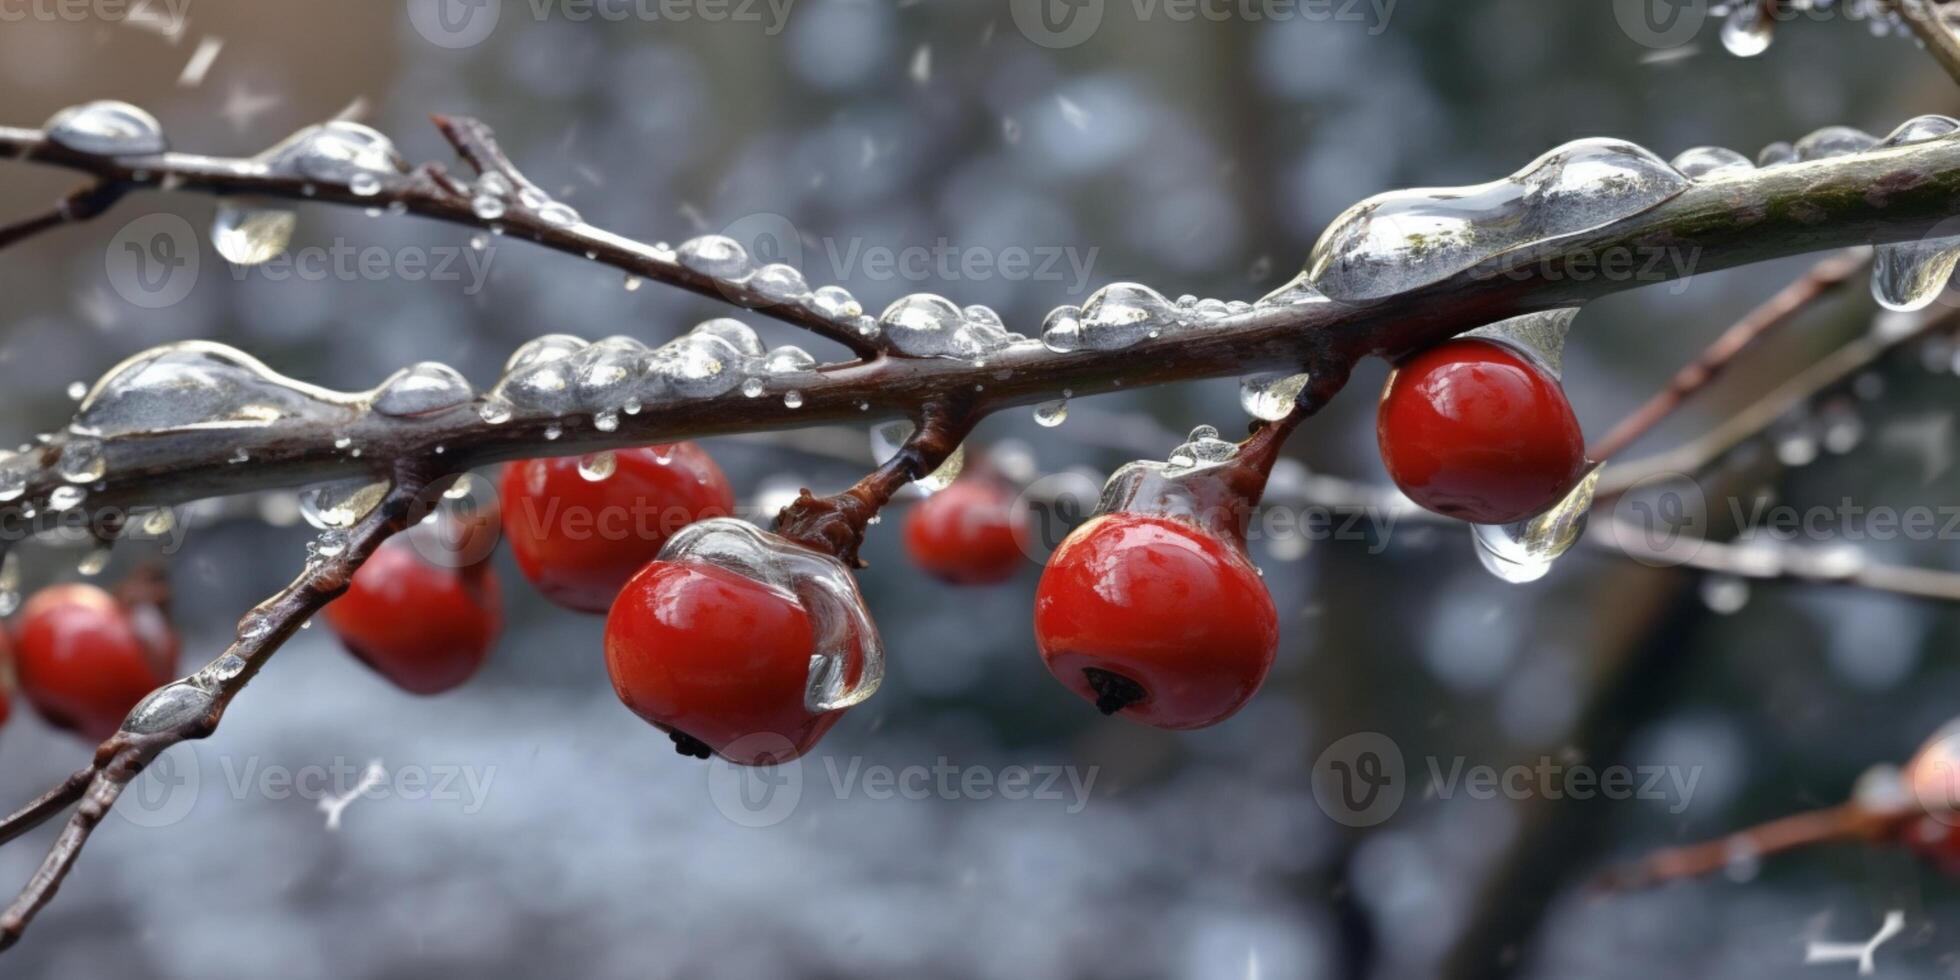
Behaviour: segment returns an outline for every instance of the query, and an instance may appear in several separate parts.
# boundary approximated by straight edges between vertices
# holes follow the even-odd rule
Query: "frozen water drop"
[[[816,363],[815,358],[807,352],[793,345],[784,345],[770,351],[764,360],[763,369],[770,374],[782,374],[806,371],[814,367]]]
[[[1886,309],[1899,312],[1917,311],[1930,306],[1946,288],[1960,262],[1960,237],[1943,237],[1879,245],[1875,249],[1871,284],[1874,297]],[[1946,116],[1926,115],[1907,120],[1878,145],[1886,148],[1929,141],[1949,136],[1960,129],[1960,122]]]
[[[1507,178],[1477,186],[1390,192],[1362,201],[1334,220],[1318,241],[1306,267],[1312,284],[1329,298],[1345,302],[1383,298],[1448,279],[1513,249],[1590,231],[1649,210],[1687,189],[1689,180],[1643,147],[1619,140],[1588,139],[1559,146]]]
[[[810,299],[810,307],[831,320],[845,320],[857,318],[863,314],[863,308],[856,298],[844,287],[836,285],[826,285],[815,290]]]
[[[340,482],[306,489],[299,496],[300,514],[307,524],[317,530],[340,529],[350,528],[373,511],[386,496],[391,486],[385,481],[369,482],[356,480]]]
[[[376,174],[364,171],[353,175],[349,180],[349,190],[356,196],[365,197],[377,195],[382,190],[382,182]]]
[[[7,502],[17,499],[24,494],[32,464],[30,460],[20,455],[0,451],[0,502]]]
[[[568,227],[582,223],[582,217],[576,209],[553,199],[537,209],[538,217],[547,224],[559,227]]]
[[[489,246],[489,236],[481,232],[471,235],[469,240],[469,244],[472,249],[476,251],[483,251]]]
[[[943,297],[934,294],[918,293],[902,297],[886,308],[879,318],[879,326],[894,348],[907,356],[969,358],[978,357],[1001,349],[1022,338],[1001,328],[997,315],[971,320],[965,310]]]
[[[783,398],[783,402],[786,407],[792,409],[797,409],[802,407],[804,403],[804,395],[800,392],[795,390],[791,390],[786,392]]]
[[[683,242],[676,254],[681,265],[696,272],[726,281],[736,281],[748,276],[754,271],[752,262],[745,248],[732,238],[720,235],[704,235]]]
[[[1311,378],[1305,373],[1289,374],[1281,372],[1259,374],[1246,377],[1240,382],[1240,403],[1246,412],[1255,418],[1273,422],[1284,418],[1292,412],[1299,396],[1305,389]]]
[[[91,483],[103,478],[106,473],[106,460],[102,443],[98,440],[90,438],[74,438],[64,446],[59,458],[58,469],[63,478],[71,483],[82,484]]]
[[[98,156],[118,156],[162,153],[168,148],[160,123],[146,111],[129,103],[112,100],[101,100],[63,109],[50,118],[43,127],[49,140],[75,151]]]
[[[478,413],[480,418],[488,424],[498,425],[508,422],[512,417],[513,413],[511,407],[505,402],[494,399],[485,401],[479,408]]]
[[[619,425],[619,416],[615,411],[602,410],[594,413],[593,418],[594,429],[601,432],[611,432],[616,431]]]
[[[84,487],[74,484],[66,484],[57,487],[50,492],[48,500],[49,507],[55,511],[66,511],[77,507],[86,499],[87,491]]]
[[[1676,156],[1670,164],[1690,179],[1699,179],[1710,176],[1749,172],[1756,169],[1756,165],[1740,152],[1720,147],[1704,146],[1689,149]]]
[[[1177,313],[1172,304],[1154,289],[1137,283],[1119,282],[1103,287],[1092,294],[1082,307],[1079,325],[1079,348],[1095,350],[1115,350],[1129,347],[1177,323]]]
[[[1539,515],[1505,525],[1472,525],[1477,554],[1486,569],[1505,581],[1520,584],[1535,581],[1549,572],[1553,562],[1571,548],[1583,532],[1589,516],[1601,469],[1597,466],[1585,475],[1563,500]]]
[[[607,450],[580,458],[578,470],[581,477],[588,481],[599,482],[606,480],[617,470],[617,459],[615,453]]]
[[[1805,162],[1861,153],[1875,146],[1879,140],[1869,134],[1855,128],[1843,126],[1829,126],[1814,131],[1797,141],[1793,149],[1797,160]]]
[[[1064,398],[1043,403],[1037,406],[1034,411],[1034,419],[1039,425],[1049,428],[1058,427],[1066,421],[1068,413],[1068,400]]]
[[[1746,579],[1730,575],[1712,574],[1703,578],[1700,587],[1700,594],[1703,602],[1711,611],[1724,615],[1732,615],[1745,607],[1750,597],[1750,586]]]
[[[502,199],[488,194],[478,194],[471,200],[471,211],[480,220],[491,221],[502,218],[508,209]]]
[[[371,408],[379,414],[392,417],[411,417],[431,414],[468,404],[476,395],[466,379],[452,367],[436,362],[421,362],[397,372],[379,386],[372,395]]]
[[[97,382],[80,406],[69,428],[74,433],[99,437],[187,428],[240,428],[266,426],[286,419],[351,420],[357,413],[357,399],[280,376],[255,359],[223,344],[188,340],[151,349],[125,360]]]
[[[781,303],[801,297],[809,291],[805,277],[795,268],[783,263],[773,263],[764,266],[752,277],[751,286],[764,297]]]
[[[907,421],[893,421],[874,425],[870,431],[870,445],[874,461],[881,465],[893,458],[914,431],[914,425]],[[953,450],[939,468],[914,482],[923,492],[934,493],[950,485],[964,469],[965,452],[963,444]]]
[[[631,292],[635,292],[641,287],[643,280],[639,276],[628,273],[624,278],[623,284],[626,291]]]
[[[260,155],[260,160],[275,172],[290,173],[322,181],[351,183],[360,174],[393,176],[406,171],[406,164],[387,136],[362,124],[337,119],[324,124],[306,127]]]
[[[112,549],[107,545],[100,545],[91,549],[77,564],[76,569],[79,574],[86,577],[94,577],[101,574],[107,567],[112,557]]]
[[[70,400],[79,402],[87,395],[88,387],[83,381],[74,381],[69,384],[66,389],[66,393]]]
[[[177,680],[153,691],[135,705],[120,725],[120,731],[134,735],[154,735],[169,732],[197,722],[210,714],[216,705],[212,692],[191,680]]]
[[[1327,302],[1327,298],[1314,288],[1308,276],[1304,272],[1284,285],[1266,295],[1255,303],[1255,307],[1289,306],[1302,304]],[[1198,313],[1199,301],[1194,297],[1190,297],[1192,303],[1186,304],[1180,299],[1179,307]],[[1217,304],[1216,313],[1224,313],[1223,304]]]
[[[215,213],[210,234],[214,248],[228,261],[238,265],[249,266],[261,264],[283,253],[289,244],[296,225],[296,215],[293,211],[274,208],[250,208],[226,200],[220,203]]]
[[[1724,48],[1732,55],[1745,58],[1757,56],[1768,49],[1773,37],[1774,20],[1765,15],[1762,4],[1753,0],[1737,0],[1720,28],[1720,38]]]
[[[557,423],[549,423],[542,434],[547,441],[555,441],[562,437],[563,433],[563,426]]]
[[[1048,350],[1058,353],[1067,353],[1083,349],[1080,324],[1081,308],[1071,305],[1064,305],[1051,311],[1044,320],[1041,332],[1042,343]]]
[[[765,383],[759,378],[749,378],[742,383],[741,390],[746,397],[753,398],[761,397],[765,390]]]
[[[140,527],[144,533],[154,537],[159,537],[169,533],[176,525],[175,513],[169,507],[159,507],[146,514]]]

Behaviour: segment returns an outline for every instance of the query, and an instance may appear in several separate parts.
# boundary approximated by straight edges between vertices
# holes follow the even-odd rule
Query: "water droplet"
[[[753,398],[761,397],[765,390],[765,383],[759,378],[749,378],[742,383],[741,390],[746,397]]]
[[[1758,153],[1756,160],[1757,167],[1765,169],[1796,162],[1796,154],[1794,148],[1790,143],[1783,141],[1778,141],[1767,145]]]
[[[725,281],[739,281],[754,272],[753,264],[745,248],[732,238],[720,235],[704,235],[686,241],[677,250],[676,255],[681,265],[693,271]]]
[[[826,285],[815,290],[810,299],[810,307],[831,320],[848,320],[861,316],[864,312],[862,306],[850,292],[842,286]]]
[[[249,266],[263,263],[283,253],[287,248],[296,225],[296,214],[289,210],[266,208],[248,208],[229,201],[220,203],[215,213],[210,233],[214,248],[228,261],[238,265]]]
[[[582,223],[582,216],[572,207],[556,200],[546,202],[543,206],[536,209],[540,219],[546,223],[558,227],[568,227]]]
[[[507,403],[494,399],[488,399],[480,406],[478,412],[480,418],[488,424],[499,425],[506,423],[512,418],[513,413],[511,408]]]
[[[10,616],[17,610],[21,602],[20,581],[20,560],[17,552],[9,551],[5,556],[0,556],[0,617]]]
[[[1268,294],[1255,303],[1255,307],[1291,306],[1302,304],[1328,302],[1327,298],[1314,288],[1309,278],[1304,272],[1289,282]],[[1205,316],[1213,316],[1225,313],[1224,304],[1216,300],[1208,301],[1212,306],[1200,310],[1200,301],[1195,297],[1189,297],[1192,303],[1186,304],[1181,296],[1178,308]]]
[[[1034,411],[1034,419],[1039,425],[1049,428],[1058,427],[1066,421],[1068,413],[1068,400],[1064,398],[1039,404]]]
[[[1305,389],[1311,378],[1305,373],[1289,374],[1281,372],[1259,374],[1246,377],[1240,382],[1240,403],[1246,412],[1255,418],[1276,422],[1291,413],[1301,392]]]
[[[902,420],[883,423],[873,426],[870,431],[870,445],[874,462],[881,465],[893,458],[905,442],[915,432],[912,422]],[[914,482],[923,492],[934,493],[950,485],[963,472],[965,455],[964,445],[955,448],[937,470]]]
[[[1690,149],[1678,154],[1670,164],[1690,179],[1699,179],[1710,176],[1749,172],[1756,169],[1756,165],[1740,152],[1720,147],[1704,146]]]
[[[353,174],[349,181],[349,188],[352,194],[363,197],[372,196],[379,193],[382,187],[381,179],[375,174],[367,172]]]
[[[472,199],[471,209],[477,218],[487,221],[497,220],[504,216],[507,210],[504,202],[499,198],[486,194],[479,194]]]
[[[176,519],[174,511],[167,507],[159,507],[146,514],[141,525],[141,529],[144,533],[154,537],[160,537],[169,533],[176,526]]]
[[[787,302],[798,298],[809,292],[805,278],[796,268],[785,264],[775,263],[763,267],[757,271],[751,280],[751,286],[764,297],[780,302]]]
[[[563,427],[555,422],[547,425],[543,433],[544,437],[547,441],[555,441],[563,436]]]
[[[107,567],[112,557],[112,549],[107,545],[99,545],[88,552],[77,564],[77,573],[86,577],[94,577],[101,574]]]
[[[784,345],[770,351],[763,361],[763,370],[771,374],[782,374],[806,371],[814,367],[816,363],[815,358],[807,352],[793,345]]]
[[[785,393],[783,400],[785,406],[791,409],[797,409],[803,406],[804,402],[804,397],[801,392],[794,390],[790,390]]]
[[[1585,475],[1565,498],[1543,513],[1524,520],[1502,525],[1472,525],[1477,554],[1486,569],[1506,582],[1527,583],[1544,577],[1556,559],[1570,549],[1584,532],[1602,468],[1595,467]]]
[[[474,399],[475,393],[466,379],[456,370],[438,362],[421,362],[397,372],[379,386],[371,396],[371,407],[378,414],[393,417],[411,417],[431,414],[465,405]]]
[[[593,423],[596,430],[602,432],[611,432],[616,431],[619,425],[619,417],[617,412],[603,410],[593,414]]]
[[[106,460],[101,441],[89,438],[73,438],[64,446],[59,459],[58,468],[63,478],[71,483],[86,484],[102,479],[106,473]]]
[[[580,458],[578,472],[586,481],[597,482],[603,481],[613,475],[617,467],[616,455],[610,451],[603,451]]]
[[[50,118],[43,127],[49,140],[75,151],[99,156],[117,156],[162,153],[168,148],[159,122],[145,110],[125,102],[104,100],[64,108]]]
[[[385,498],[391,486],[387,481],[368,482],[356,480],[323,485],[306,489],[299,496],[300,514],[307,524],[317,530],[340,529],[350,528],[371,513]]]
[[[638,276],[631,274],[627,274],[624,278],[623,282],[625,290],[629,292],[635,292],[641,287],[643,280]]]
[[[345,552],[348,541],[346,533],[338,529],[328,529],[322,531],[309,546],[310,558],[334,558]]]
[[[88,387],[83,381],[74,381],[69,384],[66,389],[66,393],[70,400],[79,402],[87,395]]]
[[[1720,35],[1723,46],[1731,55],[1746,58],[1761,54],[1769,48],[1773,35],[1774,20],[1764,15],[1762,4],[1753,0],[1738,0],[1722,24]]]
[[[879,318],[879,326],[894,348],[906,356],[972,358],[992,353],[1025,338],[1005,330],[990,309],[979,319],[969,318],[967,311],[941,296],[919,293],[905,296],[888,306]]]
[[[1960,236],[1878,245],[1875,250],[1871,285],[1874,298],[1888,310],[1903,312],[1921,310],[1932,304],[1946,288],[1960,262]],[[1945,116],[1927,115],[1908,120],[1878,145],[1882,147],[1901,146],[1945,137],[1960,129],[1960,122]]]
[[[1104,287],[1093,293],[1081,309],[1073,346],[1066,337],[1049,338],[1050,325],[1064,332],[1069,325],[1051,312],[1049,321],[1044,323],[1044,343],[1052,349],[1116,350],[1128,347],[1177,324],[1177,309],[1155,289],[1137,283],[1119,282]]]
[[[148,694],[129,712],[120,727],[123,732],[135,735],[153,735],[169,732],[194,723],[210,714],[216,704],[213,693],[191,680],[177,680]]]
[[[24,493],[30,472],[33,468],[30,460],[23,456],[0,451],[0,502],[8,502],[19,498]]]
[[[1632,143],[1591,138],[1559,146],[1506,179],[1470,187],[1399,191],[1370,198],[1344,212],[1320,237],[1306,268],[1313,285],[1331,299],[1347,302],[1382,298],[1441,281],[1523,245],[1586,232],[1648,210],[1686,190],[1690,181],[1652,153]]]
[[[361,174],[393,176],[406,171],[406,164],[387,136],[362,124],[340,120],[304,128],[261,154],[259,158],[273,172],[294,174],[322,181],[352,183],[354,177]]]
[[[64,511],[72,509],[80,505],[86,499],[87,491],[84,487],[73,484],[65,484],[54,489],[49,493],[48,504],[54,511]]]
[[[489,241],[489,236],[479,232],[471,236],[469,240],[469,244],[472,249],[476,251],[483,251],[488,247]]]
[[[1876,137],[1855,128],[1843,126],[1829,126],[1814,131],[1797,141],[1793,149],[1798,161],[1811,161],[1855,154],[1871,149],[1878,141]]]

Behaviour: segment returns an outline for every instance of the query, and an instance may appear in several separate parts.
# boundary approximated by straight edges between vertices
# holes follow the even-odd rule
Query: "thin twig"
[[[150,726],[138,721],[149,701],[133,710],[129,722],[98,749],[93,765],[0,823],[0,842],[10,840],[53,816],[79,797],[79,805],[34,875],[0,917],[0,950],[16,942],[36,913],[47,905],[74,864],[94,828],[114,804],[125,786],[162,752],[181,742],[205,738],[215,730],[229,704],[287,638],[347,587],[352,575],[385,539],[406,525],[416,500],[431,486],[431,476],[413,464],[399,468],[394,486],[378,507],[347,533],[344,545],[336,554],[316,558],[296,580],[242,619],[237,641],[202,670],[171,686],[200,699],[182,717],[172,714],[164,725]]]
[[[127,192],[127,186],[106,180],[89,184],[67,195],[49,212],[17,221],[0,227],[0,249],[22,240],[63,225],[88,220],[106,211]]]
[[[1853,250],[1826,258],[1734,324],[1671,378],[1667,385],[1616,425],[1589,452],[1590,458],[1604,463],[1660,423],[1689,398],[1710,384],[1751,344],[1795,318],[1799,313],[1853,279],[1869,265],[1863,250]]]
[[[1895,12],[1924,45],[1927,51],[1952,79],[1960,83],[1960,39],[1945,25],[1935,4],[1929,0],[1883,0],[1884,4]]]
[[[1661,883],[1712,874],[1738,863],[1827,843],[1884,840],[1896,835],[1903,824],[1924,814],[1916,810],[1876,811],[1851,801],[1834,806],[1790,815],[1710,841],[1658,851],[1628,865],[1609,870],[1593,882],[1594,890],[1610,892],[1650,887]]]

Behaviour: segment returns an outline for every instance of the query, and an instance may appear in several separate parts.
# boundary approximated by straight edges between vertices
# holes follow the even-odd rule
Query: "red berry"
[[[1536,361],[1499,343],[1462,338],[1427,349],[1399,365],[1390,376],[1379,405],[1378,440],[1383,461],[1394,482],[1413,501],[1437,513],[1480,524],[1503,524],[1534,516],[1565,498],[1582,476],[1586,467],[1581,429],[1556,379]]]
[[[439,566],[423,558],[408,541],[398,538],[386,542],[356,572],[347,591],[327,606],[325,613],[328,624],[352,654],[400,688],[414,694],[431,695],[450,690],[468,680],[481,667],[504,624],[499,582],[487,562],[459,569]]]
[[[49,586],[28,600],[16,625],[17,669],[22,691],[38,712],[52,724],[100,741],[115,733],[131,708],[152,690],[172,680],[180,643],[160,607],[146,603],[126,604],[96,586],[76,583]]]
[[[609,614],[605,631],[606,662],[616,693],[638,716],[671,733],[681,752],[705,757],[709,749],[739,764],[758,765],[785,762],[804,754],[843,712],[811,713],[804,701],[815,641],[812,617],[795,595],[702,561],[652,561],[626,584]]]
[[[1276,610],[1259,574],[1238,543],[1190,522],[1145,513],[1117,512],[1097,517],[1075,530],[1051,556],[1036,595],[1035,624],[1038,644],[1049,669],[1066,687],[1104,710],[1161,728],[1188,729],[1212,725],[1234,714],[1260,687],[1274,659],[1278,635]]]
[[[1011,579],[1026,559],[1024,528],[1014,512],[1014,496],[1010,486],[989,477],[970,477],[958,480],[912,509],[905,519],[904,539],[908,555],[924,570],[949,583],[970,585],[993,584]]]
[[[0,726],[4,726],[10,716],[13,693],[17,683],[14,664],[15,655],[8,631],[4,623],[0,623]]]
[[[504,530],[522,572],[543,595],[562,606],[580,611],[604,613],[629,577],[654,558],[672,533],[697,520],[733,513],[735,497],[726,478],[708,454],[693,442],[616,451],[614,472],[602,480],[587,480],[581,473],[578,458],[536,459],[513,464],[504,471],[501,488]]]

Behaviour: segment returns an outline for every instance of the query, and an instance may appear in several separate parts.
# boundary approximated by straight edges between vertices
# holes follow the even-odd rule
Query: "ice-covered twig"
[[[405,526],[418,499],[432,486],[430,474],[413,462],[397,467],[392,488],[376,508],[347,533],[332,555],[318,554],[295,581],[248,613],[240,622],[236,642],[202,669],[151,694],[133,710],[121,729],[97,749],[93,765],[0,823],[0,841],[11,840],[79,800],[79,804],[37,871],[0,916],[0,950],[14,944],[32,919],[52,898],[91,834],[129,783],[162,752],[181,742],[205,738],[214,732],[229,704],[278,648],[312,616],[346,589],[353,574],[385,539]]]
[[[1938,3],[1933,0],[1880,0],[1884,5],[1894,11],[1923,44],[1928,52],[1956,82],[1960,82],[1960,38],[1944,23]]]

